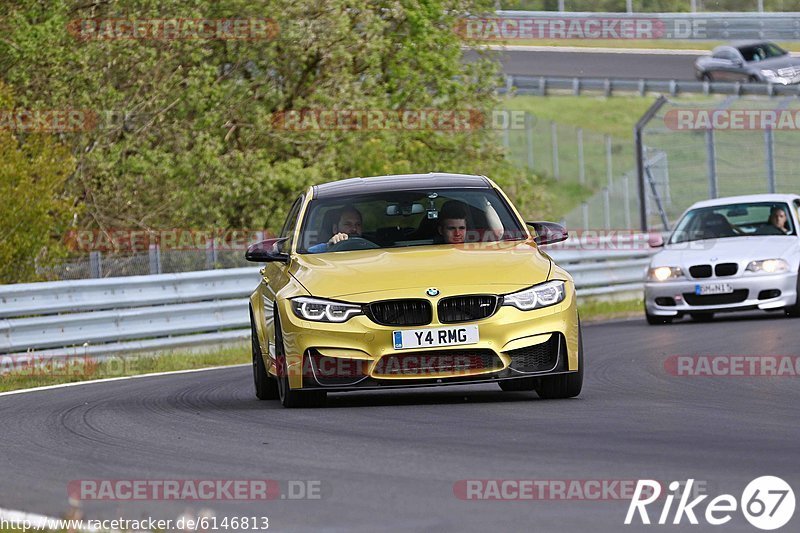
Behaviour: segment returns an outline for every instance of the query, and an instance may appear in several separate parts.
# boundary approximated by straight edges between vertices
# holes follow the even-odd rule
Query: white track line
[[[143,378],[171,375],[201,372],[250,366],[249,362],[242,364],[219,366],[203,368],[171,371],[135,375],[84,381],[80,381],[53,385],[14,390],[5,392],[0,392],[0,397],[19,394],[77,386],[92,384]]]

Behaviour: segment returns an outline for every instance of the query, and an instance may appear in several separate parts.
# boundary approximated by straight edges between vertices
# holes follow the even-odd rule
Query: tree
[[[36,264],[44,265],[64,256],[65,248],[62,238],[72,218],[73,204],[64,192],[64,185],[68,176],[74,169],[74,161],[67,148],[55,142],[49,134],[22,134],[18,136],[11,131],[0,129],[0,196],[3,200],[3,206],[0,210],[0,283],[14,283],[38,280]],[[0,82],[0,108],[6,113],[13,108],[13,99],[10,90]]]

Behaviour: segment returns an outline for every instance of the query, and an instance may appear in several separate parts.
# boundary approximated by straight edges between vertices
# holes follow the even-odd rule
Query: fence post
[[[764,132],[765,142],[765,156],[768,185],[768,193],[776,193],[775,165],[774,164],[774,135],[773,130],[769,127],[767,127]]]
[[[551,127],[551,140],[553,155],[553,173],[556,180],[560,180],[559,164],[558,145],[558,141],[557,124],[551,121],[550,125]]]
[[[150,273],[152,275],[157,274],[161,274],[162,270],[160,250],[160,246],[157,244],[151,244],[148,249]]]
[[[206,245],[206,269],[211,270],[216,268],[217,258],[217,250],[215,244],[215,238],[211,236],[207,238]]]
[[[610,213],[610,193],[608,188],[604,187],[602,192],[603,192],[604,221],[604,226],[606,230],[611,230]]]
[[[706,130],[706,137],[707,167],[709,186],[709,198],[718,198],[718,191],[716,169],[715,141],[714,136],[714,130],[710,128]]]
[[[626,0],[626,9],[627,13],[631,13],[633,12],[632,1],[633,0]]]
[[[581,184],[585,184],[585,174],[584,155],[583,136],[583,132],[582,128],[578,128],[577,133],[578,165],[579,163],[579,181]]]
[[[629,179],[627,174],[622,178],[622,182],[624,190],[624,203],[625,215],[624,213],[625,227],[627,229],[632,229],[630,207]]]
[[[589,228],[589,207],[587,202],[582,202],[581,206],[582,218],[583,228],[586,232]]]
[[[90,274],[91,278],[102,278],[102,259],[100,251],[91,251],[90,254]]]
[[[611,139],[610,135],[605,135],[605,142],[606,162],[607,178],[609,190],[613,188],[613,175],[612,152],[612,146]]]
[[[533,121],[532,116],[526,111],[525,118],[526,139],[527,143],[527,158],[528,168],[532,170],[535,162],[534,157],[533,129]]]

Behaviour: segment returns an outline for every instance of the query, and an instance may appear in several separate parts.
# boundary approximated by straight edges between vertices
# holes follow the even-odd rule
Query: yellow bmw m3
[[[538,247],[568,238],[562,226],[545,222],[524,222],[505,194],[485,176],[433,173],[346,179],[311,187],[297,198],[278,237],[252,245],[245,254],[249,261],[264,263],[261,282],[250,298],[254,383],[259,400],[280,400],[285,407],[324,406],[328,392],[409,387],[496,383],[505,391],[536,391],[541,398],[569,398],[580,394],[583,376],[583,356],[574,282],[571,276]]]

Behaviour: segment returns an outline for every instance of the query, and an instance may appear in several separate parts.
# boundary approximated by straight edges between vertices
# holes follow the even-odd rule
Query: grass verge
[[[643,315],[643,299],[615,300],[604,300],[596,298],[579,298],[578,303],[578,308],[582,322],[594,322],[622,318],[634,317]]]
[[[8,356],[0,356],[0,392],[91,380],[182,370],[196,369],[247,363],[251,362],[250,344],[237,344],[206,352],[177,351],[154,355],[137,355],[111,356],[102,361],[97,361],[81,356],[76,356],[48,359],[35,359],[30,362],[20,359],[12,359]]]

